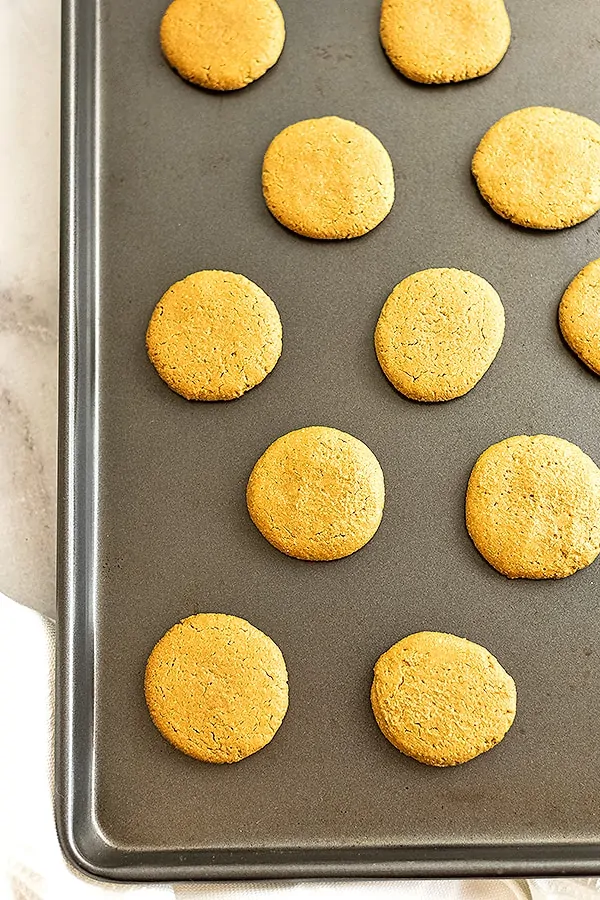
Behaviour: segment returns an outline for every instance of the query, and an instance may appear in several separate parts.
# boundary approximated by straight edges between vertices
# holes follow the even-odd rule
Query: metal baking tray
[[[62,236],[60,521],[57,743],[57,815],[61,843],[70,859],[89,873],[113,879],[260,878],[274,876],[427,876],[600,872],[600,664],[599,563],[559,582],[510,582],[484,563],[465,532],[462,504],[473,461],[489,444],[513,434],[547,432],[572,440],[600,461],[600,385],[561,342],[555,316],[562,292],[579,268],[600,254],[600,216],[562,233],[530,232],[503,222],[481,201],[470,175],[470,157],[485,130],[504,113],[531,104],[555,105],[600,120],[600,4],[595,0],[509,0],[514,37],[504,62],[488,77],[453,86],[427,88],[406,81],[391,68],[378,43],[378,0],[280,0],[288,30],[281,61],[264,78],[238,93],[212,94],[184,83],[161,58],[156,32],[166,0],[66,0],[64,22],[64,131]],[[241,615],[271,636],[283,650],[290,672],[290,710],[272,745],[236,766],[205,766],[173,750],[153,727],[143,702],[142,679],[147,654],[166,629],[185,615],[210,610]],[[501,746],[460,768],[436,771],[401,756],[378,731],[369,706],[370,671],[379,654],[401,637],[422,629],[448,630],[486,645],[514,677],[520,693],[516,723]],[[246,514],[244,488],[253,463],[272,440],[309,423],[335,426],[358,436],[377,454],[386,475],[387,499],[382,525],[370,545],[342,561],[312,564],[284,557],[263,539]],[[153,305],[172,282],[202,267],[243,272],[274,297],[285,327],[283,358],[262,385],[234,403],[189,403],[167,389],[146,359],[144,333]],[[496,361],[479,385],[463,399],[428,406],[403,400],[381,374],[372,346],[375,321],[388,292],[407,274],[429,266],[458,266],[481,274],[497,288],[506,308],[506,337]],[[317,242],[296,237],[271,218],[261,197],[260,164],[269,139],[291,122],[328,113],[350,118],[372,129],[388,149],[395,165],[397,198],[391,215],[369,235],[349,242]]]

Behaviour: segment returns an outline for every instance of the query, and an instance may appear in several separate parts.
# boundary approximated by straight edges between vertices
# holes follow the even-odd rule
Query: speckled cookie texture
[[[263,192],[268,208],[276,219],[287,228],[306,237],[321,239],[341,239],[358,237],[375,228],[390,212],[394,199],[394,176],[391,160],[384,146],[370,131],[354,122],[332,116],[298,122],[286,128],[273,139],[265,154],[262,175]]]
[[[435,268],[412,274],[398,284],[384,305],[375,330],[375,347],[378,359],[387,378],[399,392],[412,399],[423,401],[444,401],[464,395],[481,379],[493,361],[502,343],[505,322],[502,302],[493,287],[477,274],[452,268]]]
[[[371,694],[371,702],[376,721],[386,738],[403,753],[425,764],[442,767],[456,765],[469,761],[499,743],[513,723],[516,711],[516,688],[512,678],[485,648],[466,639],[439,632],[420,632],[400,640],[380,657],[375,666]]]
[[[233,763],[255,753],[271,741],[283,721],[288,705],[288,687],[286,666],[281,651],[270,638],[243,619],[231,615],[204,613],[186,618],[171,628],[154,647],[147,663],[144,686],[147,705],[154,724],[165,738],[179,750],[200,760],[215,763]]]
[[[204,88],[221,91],[240,89],[259,78],[276,63],[282,51],[285,38],[285,27],[282,13],[275,0],[173,0],[163,16],[160,32],[162,50],[169,63],[185,79]]]
[[[600,551],[600,469],[578,446],[560,438],[544,435],[510,437],[491,446],[479,457],[471,473],[466,494],[466,522],[469,533],[479,551],[494,568],[511,578],[549,579],[566,577],[592,563]]]
[[[584,267],[573,280],[563,295],[559,309],[559,317],[560,327],[565,340],[574,353],[594,372],[600,376],[600,259],[596,259]]]
[[[463,81],[487,74],[502,60],[509,46],[511,34],[510,22],[503,0],[382,0],[380,30],[381,42],[391,62],[406,77],[421,83],[443,83]]]
[[[252,472],[247,487],[247,506],[254,524],[271,544],[287,555],[306,560],[332,560],[347,556],[363,547],[374,535],[381,521],[384,503],[384,477],[377,459],[367,446],[353,436],[329,427],[313,426],[290,432],[276,440],[259,459]]]
[[[496,122],[483,137],[473,157],[472,171],[482,196],[499,215],[521,226],[539,229],[560,229],[574,225],[588,218],[600,209],[600,126],[589,119],[573,113],[549,107],[532,107],[515,111]]]
[[[244,276],[230,272],[206,270],[192,274],[171,286],[155,307],[146,334],[146,344],[149,357],[160,376],[171,389],[190,400],[218,401],[234,399],[260,383],[274,367],[281,353],[282,341],[281,321],[275,304],[259,287]]]

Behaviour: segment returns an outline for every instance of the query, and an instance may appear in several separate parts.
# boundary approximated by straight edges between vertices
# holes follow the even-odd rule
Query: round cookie
[[[471,473],[466,494],[466,523],[468,531],[478,550],[493,567],[510,578],[548,579],[565,577],[591,564],[600,551],[600,470],[582,450],[563,439],[544,435],[510,437],[491,446],[479,457]]]
[[[491,285],[478,275],[453,268],[427,269],[411,275],[398,284],[385,302],[375,330],[375,349],[380,364],[387,378],[399,392],[412,399],[422,401],[444,401],[464,395],[481,379],[493,361],[501,345],[504,332],[504,310],[500,298]]]
[[[559,309],[559,322],[564,339],[573,351],[593,372],[600,375],[600,259],[596,259],[584,267],[572,281],[563,295]]]
[[[329,427],[313,426],[289,432],[271,444],[254,466],[247,487],[247,506],[253,522],[268,541],[284,554],[306,560],[332,560],[347,556],[362,548],[374,535],[380,524],[384,503],[384,477],[377,459],[365,444],[348,434]]]
[[[275,137],[265,153],[262,172],[263,193],[269,210],[282,225],[303,236],[320,239],[345,239],[363,235],[377,226],[390,212],[394,199],[394,176],[391,160],[384,146],[369,130],[353,122],[335,116],[301,121],[286,128]]]
[[[482,196],[499,215],[521,226],[539,229],[560,229],[574,225],[588,218],[600,209],[600,126],[589,119],[573,113],[549,107],[532,107],[515,111],[497,121],[483,137],[473,157],[472,171]]]
[[[409,636],[395,644],[379,658],[374,668],[374,677],[371,690],[371,702],[376,721],[386,738],[401,752],[425,764],[442,767],[460,764],[472,759],[499,743],[513,723],[516,711],[516,691],[514,681],[486,649],[465,639],[449,634],[434,632],[421,632]]]
[[[144,686],[146,702],[153,722],[164,737],[179,750],[195,758],[211,763],[233,763],[255,753],[271,741],[283,721],[288,705],[287,671],[281,651],[270,638],[242,618],[221,614],[197,614],[184,619],[167,631],[151,652],[146,666]]]
[[[463,81],[487,74],[499,64],[508,49],[511,35],[510,21],[503,0],[438,0],[434,3],[420,0],[383,0],[381,9],[380,34],[382,45],[392,64],[406,77],[421,83],[443,83]]]
[[[222,91],[240,89],[259,78],[276,63],[282,51],[285,38],[285,27],[282,13],[275,0],[172,0],[161,21],[160,38],[163,52],[170,65],[185,79],[204,88]]]
[[[260,383],[274,367],[281,353],[282,331],[280,319],[275,304],[258,286],[243,276],[229,272],[207,270],[194,273],[171,286],[155,307],[146,332],[146,344],[149,357],[160,376],[172,390],[190,400],[218,401],[234,399]]]

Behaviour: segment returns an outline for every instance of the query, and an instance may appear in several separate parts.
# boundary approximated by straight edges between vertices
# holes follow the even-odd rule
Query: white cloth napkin
[[[351,900],[355,898],[400,898],[408,900],[526,900],[531,892],[532,900],[600,900],[600,879],[551,879],[526,882],[503,880],[408,881],[398,880],[362,881],[295,881],[159,885],[127,885],[100,883],[84,876],[67,864],[62,856],[55,833],[52,796],[54,693],[54,626],[51,621],[0,594],[0,900],[85,900],[113,895],[133,896],[145,900],[168,900],[174,898],[213,900],[257,900],[288,896],[292,900]]]

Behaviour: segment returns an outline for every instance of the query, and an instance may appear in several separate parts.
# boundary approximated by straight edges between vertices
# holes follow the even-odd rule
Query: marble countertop
[[[51,615],[54,611],[56,470],[59,169],[60,41],[60,0],[0,0],[0,114],[1,118],[0,225],[0,590],[19,601]]]

